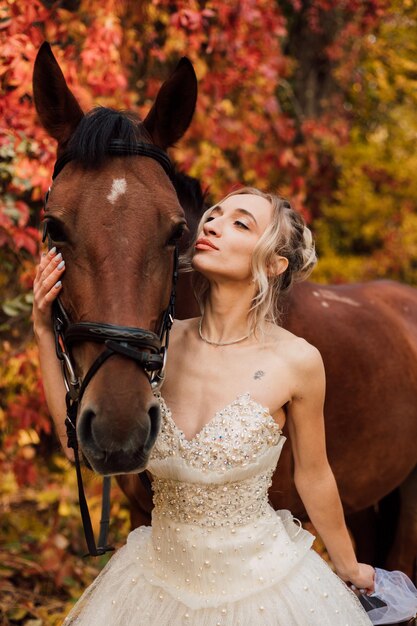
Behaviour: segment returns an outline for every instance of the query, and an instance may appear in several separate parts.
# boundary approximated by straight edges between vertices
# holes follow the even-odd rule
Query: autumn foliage
[[[75,479],[58,446],[44,400],[30,320],[32,280],[41,245],[39,231],[43,197],[49,185],[56,147],[37,122],[33,104],[31,81],[34,58],[42,41],[49,40],[69,84],[85,110],[96,104],[135,110],[143,115],[149,108],[160,84],[183,54],[191,58],[199,79],[198,107],[190,131],[171,154],[181,169],[201,180],[216,199],[240,183],[278,190],[289,197],[310,222],[316,237],[320,261],[314,280],[338,282],[388,277],[415,284],[417,277],[417,157],[415,153],[417,88],[417,9],[413,1],[385,0],[275,0],[147,1],[119,0],[62,0],[55,2],[0,0],[0,77],[2,92],[0,115],[3,127],[0,139],[0,292],[0,416],[1,436],[0,463],[0,536],[0,624],[25,623],[35,626],[60,623],[64,611],[96,573],[98,567],[75,556],[84,550],[77,509]],[[128,530],[127,512],[116,490],[113,499],[114,538],[122,542]],[[98,516],[99,482],[92,477],[88,478],[94,520]]]

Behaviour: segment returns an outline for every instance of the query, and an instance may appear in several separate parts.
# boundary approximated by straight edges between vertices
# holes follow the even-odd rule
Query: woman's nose
[[[220,233],[220,225],[217,220],[211,220],[209,221],[204,223],[203,228],[204,233],[207,234],[211,234],[217,237]]]

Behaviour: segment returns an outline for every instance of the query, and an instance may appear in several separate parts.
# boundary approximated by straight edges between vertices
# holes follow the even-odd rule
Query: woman
[[[142,527],[130,533],[127,544],[116,554],[66,619],[65,624],[159,625],[233,626],[276,625],[360,626],[371,623],[354,594],[341,579],[372,593],[375,573],[371,566],[357,562],[346,527],[335,480],[326,457],[323,412],[325,381],[322,360],[316,348],[277,325],[277,302],[294,281],[303,279],[311,272],[316,260],[311,234],[300,216],[280,197],[247,188],[234,192],[204,214],[188,259],[196,276],[196,291],[201,307],[202,317],[174,323],[163,396],[159,396],[163,423],[147,469],[153,474],[154,504],[152,528]],[[268,504],[267,491],[283,445],[282,428],[287,421],[295,464],[294,482],[310,518],[325,543],[338,577],[311,548],[314,539],[286,510],[274,512]],[[51,356],[53,344],[49,328],[50,304],[60,291],[63,261],[53,252],[42,260],[35,283],[35,325],[43,365]],[[48,403],[61,434],[63,427],[63,398],[55,390],[59,367],[43,366]]]

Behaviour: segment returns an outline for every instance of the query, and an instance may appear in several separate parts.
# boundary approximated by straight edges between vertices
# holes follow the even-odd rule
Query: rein
[[[61,363],[66,392],[66,417],[67,447],[74,449],[74,455],[81,515],[88,551],[87,555],[98,556],[115,549],[107,544],[107,539],[109,524],[111,476],[103,477],[102,507],[98,545],[96,545],[84,489],[79,456],[79,449],[76,431],[76,423],[79,406],[87,386],[103,364],[112,356],[119,355],[136,361],[147,375],[152,389],[157,391],[164,380],[169,334],[174,320],[175,308],[176,286],[178,275],[178,244],[174,250],[171,294],[168,306],[162,314],[159,330],[155,333],[147,329],[94,322],[86,322],[72,323],[60,299],[56,299],[52,308],[52,317],[55,340],[56,354]],[[111,140],[107,152],[114,156],[128,156],[137,155],[146,156],[158,161],[172,181],[174,174],[173,166],[167,154],[155,145],[146,143],[138,143],[133,146],[126,144],[120,140]],[[71,345],[84,341],[102,343],[106,348],[93,362],[82,381],[76,375],[71,355]],[[52,179],[53,181],[66,165],[76,157],[71,151],[66,151],[55,163]],[[147,491],[152,491],[150,480],[144,470],[139,476]],[[43,234],[43,242],[48,237],[48,247],[51,248],[52,242],[45,222]],[[45,209],[49,193],[47,192],[45,200]]]

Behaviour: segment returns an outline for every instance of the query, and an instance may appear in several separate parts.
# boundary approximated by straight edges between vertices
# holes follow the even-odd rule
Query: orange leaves
[[[37,465],[34,461],[36,445],[39,444],[39,437],[43,432],[48,434],[52,431],[49,418],[45,412],[43,391],[38,377],[36,353],[32,350],[13,355],[11,351],[11,346],[4,342],[0,362],[0,397],[1,401],[0,418],[3,434],[3,449],[0,455],[0,465],[4,472],[8,466],[12,471],[18,486],[31,485],[36,482],[38,475]]]

